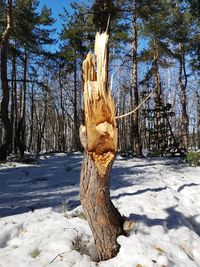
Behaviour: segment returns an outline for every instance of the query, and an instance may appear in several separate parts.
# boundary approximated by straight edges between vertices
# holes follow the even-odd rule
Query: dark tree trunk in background
[[[183,44],[179,44],[179,85],[181,93],[181,97],[182,113],[182,142],[184,147],[187,148],[188,148],[189,144],[189,118],[187,112],[187,98],[186,91],[187,83],[187,79],[185,67],[185,61],[184,57]],[[183,76],[184,74],[185,83],[183,83]]]
[[[36,119],[38,124],[37,135],[37,147],[36,152],[37,150],[37,154],[38,156],[42,149],[42,139],[44,138],[44,134],[45,128],[47,117],[47,94],[46,94],[45,98],[44,102],[45,100],[44,107],[44,112],[41,120],[37,117],[37,113],[35,113],[36,115]]]
[[[23,87],[21,103],[20,110],[20,116],[17,129],[16,132],[16,140],[17,146],[19,150],[20,156],[22,158],[24,157],[24,153],[26,148],[25,135],[25,126],[26,108],[26,100],[27,82],[27,51],[25,50],[24,60],[23,79]]]
[[[138,37],[137,34],[137,12],[136,1],[138,0],[133,0],[133,81],[134,101],[134,108],[136,108],[139,104],[138,85],[137,65],[138,62],[137,59]],[[140,136],[139,125],[139,110],[135,110],[137,111],[133,113],[133,147],[137,157],[143,156],[142,155],[142,149]]]
[[[161,81],[160,77],[159,68],[159,56],[157,40],[155,39],[154,38],[153,46],[154,58],[153,62],[154,72],[155,88],[154,93],[155,91],[155,108],[156,112],[155,123],[157,133],[155,137],[158,140],[156,149],[160,150],[160,144],[162,141],[161,134],[161,130],[160,125],[161,127],[161,122],[160,117],[161,119],[161,113],[160,111],[162,103],[161,95],[162,91]]]
[[[60,95],[60,102],[61,114],[59,124],[60,131],[61,151],[66,151],[66,144],[65,127],[65,117],[64,104],[63,93],[63,89],[61,75],[61,71],[59,68],[59,79]]]
[[[196,96],[197,94],[197,146],[199,150],[200,148],[200,94],[197,92]]]
[[[109,15],[111,19],[113,17],[115,13],[113,0],[96,0],[92,8],[94,13],[93,21],[96,27],[96,30],[102,32],[106,31],[108,23]]]
[[[78,133],[79,131],[79,120],[78,116],[77,99],[77,65],[76,67],[77,63],[75,58],[74,66],[74,149],[75,151],[79,151],[80,149],[80,142]],[[76,50],[75,52],[75,56],[76,58]]]
[[[14,55],[13,64],[14,64],[13,67],[14,68],[13,72],[15,77],[14,80],[15,80],[14,83],[14,89],[13,87],[14,93],[14,119],[13,132],[14,152],[16,155],[17,153],[17,146],[16,133],[18,125],[18,107],[17,92],[17,88],[16,73],[17,69],[16,71],[16,55]]]
[[[16,83],[16,57],[15,52],[14,50],[12,57],[12,78],[11,95],[11,119],[12,135],[12,140],[9,153],[10,152],[11,154],[14,150],[15,142],[14,143],[15,124],[15,99]]]
[[[7,21],[6,29],[5,30],[2,35],[1,40],[2,38],[1,51],[1,82],[2,86],[3,94],[1,105],[1,119],[3,124],[4,130],[4,137],[3,142],[0,146],[0,160],[5,160],[7,156],[8,151],[12,141],[12,129],[11,120],[10,122],[8,107],[9,109],[9,99],[10,97],[9,92],[9,88],[7,76],[7,63],[8,49],[9,39],[12,22],[12,0],[8,0]]]
[[[29,140],[28,151],[32,151],[31,150],[33,139],[33,134],[34,118],[34,89],[33,91],[34,87],[32,83],[31,94],[31,101],[30,114],[31,112],[30,116],[31,114],[30,129]]]
[[[116,256],[119,250],[119,245],[116,238],[123,233],[123,219],[120,214],[111,202],[109,189],[110,183],[109,177],[111,169],[117,150],[117,132],[115,116],[115,106],[110,93],[106,90],[107,86],[107,78],[108,60],[107,56],[108,35],[104,33],[101,37],[97,33],[95,44],[95,53],[97,57],[97,79],[96,77],[94,63],[94,57],[89,53],[83,63],[84,97],[85,126],[80,127],[80,135],[81,141],[85,149],[85,153],[82,168],[80,186],[80,196],[82,205],[87,219],[93,234],[99,260],[106,260]]]

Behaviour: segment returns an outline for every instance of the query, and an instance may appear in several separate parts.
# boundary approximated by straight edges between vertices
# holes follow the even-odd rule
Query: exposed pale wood
[[[84,96],[84,100],[85,118],[86,125],[87,139],[87,149],[91,156],[95,160],[98,169],[101,175],[105,175],[107,169],[109,164],[114,158],[115,154],[117,150],[117,132],[115,114],[115,105],[110,92],[107,92],[107,75],[106,77],[107,69],[107,53],[108,35],[105,33],[101,34],[97,33],[95,43],[95,53],[97,61],[97,76],[95,73],[95,57],[89,53],[83,63]]]
[[[79,129],[79,134],[81,143],[84,148],[85,149],[86,149],[87,143],[87,142],[86,127],[82,125],[81,125]]]

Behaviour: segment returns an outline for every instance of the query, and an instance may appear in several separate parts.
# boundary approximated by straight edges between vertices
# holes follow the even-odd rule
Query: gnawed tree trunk
[[[109,180],[110,171],[117,151],[117,132],[115,116],[115,106],[110,92],[106,91],[107,85],[107,80],[108,58],[107,52],[108,46],[108,35],[105,33],[101,34],[97,33],[95,43],[95,52],[97,63],[97,74],[96,76],[94,65],[94,56],[89,53],[83,63],[84,98],[85,126],[80,127],[80,134],[81,142],[85,149],[85,153],[82,168],[80,186],[80,196],[82,205],[93,234],[99,260],[105,260],[113,257],[119,252],[119,245],[116,238],[123,233],[123,218],[111,202],[109,188],[110,181]]]
[[[7,76],[7,64],[8,50],[8,46],[11,28],[12,20],[12,0],[8,0],[7,17],[7,23],[6,28],[2,35],[1,42],[1,82],[3,93],[3,95],[1,105],[1,114],[0,114],[4,129],[4,138],[3,142],[0,146],[0,160],[5,160],[7,156],[8,151],[12,141],[12,127],[8,112],[10,96],[9,92],[9,88]]]

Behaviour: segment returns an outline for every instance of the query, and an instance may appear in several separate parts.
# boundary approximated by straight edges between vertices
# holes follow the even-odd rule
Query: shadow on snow
[[[56,208],[65,205],[65,208],[72,209],[80,204],[79,197],[79,183],[81,163],[82,159],[80,156],[72,155],[70,157],[66,155],[62,157],[56,156],[51,157],[45,160],[39,160],[38,164],[29,166],[26,165],[0,170],[0,217],[15,215],[37,209],[48,207]]]
[[[181,227],[186,227],[193,231],[198,235],[200,236],[200,224],[196,222],[196,217],[199,215],[187,217],[183,215],[180,211],[175,210],[176,206],[173,207],[170,207],[166,209],[163,209],[166,211],[167,215],[166,219],[156,218],[152,219],[145,215],[135,214],[130,214],[129,219],[130,219],[137,222],[141,222],[148,226],[148,227],[159,226],[157,225],[163,226],[166,232],[169,230],[173,229],[177,229]]]
[[[167,186],[163,187],[155,188],[148,188],[142,189],[132,193],[127,193],[129,192],[125,193],[122,193],[116,196],[113,196],[112,199],[119,199],[121,197],[128,196],[132,196],[142,194],[146,192],[159,192],[167,189]]]
[[[52,156],[43,160],[39,160],[38,165],[30,165],[32,166],[23,165],[19,167],[8,168],[0,171],[0,217],[9,216],[47,207],[58,208],[72,209],[80,205],[79,196],[79,183],[82,157],[78,155],[64,156]],[[146,161],[138,162],[138,165],[133,160],[128,162],[128,165],[122,166],[114,165],[111,176],[112,178],[111,189],[114,190],[144,183],[146,180],[144,167],[157,165],[149,159]],[[135,221],[142,222],[149,226],[161,225],[167,229],[175,229],[184,226],[194,230],[200,236],[200,226],[196,221],[195,216],[187,218],[180,212],[175,210],[175,206],[167,209],[168,216],[164,219],[157,218],[153,219],[149,218],[145,215],[133,214],[130,215],[130,219]],[[117,199],[123,196],[132,196],[145,193],[149,191],[158,192],[168,189],[165,185],[163,187],[153,188],[144,188],[132,193],[122,193],[116,196],[113,196],[112,199]],[[193,186],[197,186],[198,184],[191,183],[180,186],[177,191],[180,192],[186,187]],[[170,161],[164,161],[159,161],[159,165],[169,165]],[[155,170],[153,170],[151,175],[155,175]],[[148,176],[151,171],[151,169],[148,169]]]

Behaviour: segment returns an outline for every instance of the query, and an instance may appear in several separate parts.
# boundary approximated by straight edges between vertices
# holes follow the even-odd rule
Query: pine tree
[[[45,47],[46,44],[52,44],[53,40],[50,36],[53,30],[48,27],[53,25],[54,21],[51,17],[51,10],[44,6],[41,11],[41,13],[37,13],[38,1],[32,0],[27,1],[23,0],[16,0],[13,15],[14,19],[12,35],[13,41],[13,45],[12,50],[14,60],[12,64],[16,64],[17,57],[19,58],[22,64],[23,71],[23,75],[21,79],[22,88],[21,91],[21,96],[20,111],[15,107],[15,125],[13,125],[14,131],[14,137],[15,143],[20,153],[20,156],[23,157],[26,146],[26,113],[27,107],[26,109],[27,98],[28,72],[30,64],[34,63],[32,57],[34,54],[40,57],[48,55],[46,54]],[[17,96],[16,87],[16,80],[15,82],[15,91],[14,95]],[[15,101],[15,105],[17,105],[17,101]],[[17,150],[15,147],[15,151]]]
[[[80,72],[78,72],[81,66],[81,62],[84,56],[91,46],[91,41],[94,36],[94,28],[92,24],[92,18],[89,12],[89,8],[85,5],[80,5],[75,2],[71,6],[74,13],[70,16],[65,9],[62,17],[65,22],[61,34],[62,46],[61,44],[59,55],[60,59],[68,73],[73,75],[73,123],[74,127],[73,128],[74,142],[73,146],[76,151],[81,149],[78,133],[81,121],[80,120],[81,110],[78,102],[78,98],[81,93],[82,89],[80,86]]]
[[[191,37],[192,29],[192,18],[191,14],[186,6],[185,7],[184,1],[175,1],[173,10],[171,8],[172,14],[172,18],[170,22],[171,23],[170,28],[171,30],[169,34],[169,38],[171,42],[175,48],[174,53],[178,61],[179,67],[179,74],[178,79],[181,96],[182,116],[182,145],[187,149],[189,145],[189,118],[187,108],[187,91],[188,77],[186,67],[186,57],[189,52],[190,48]]]

